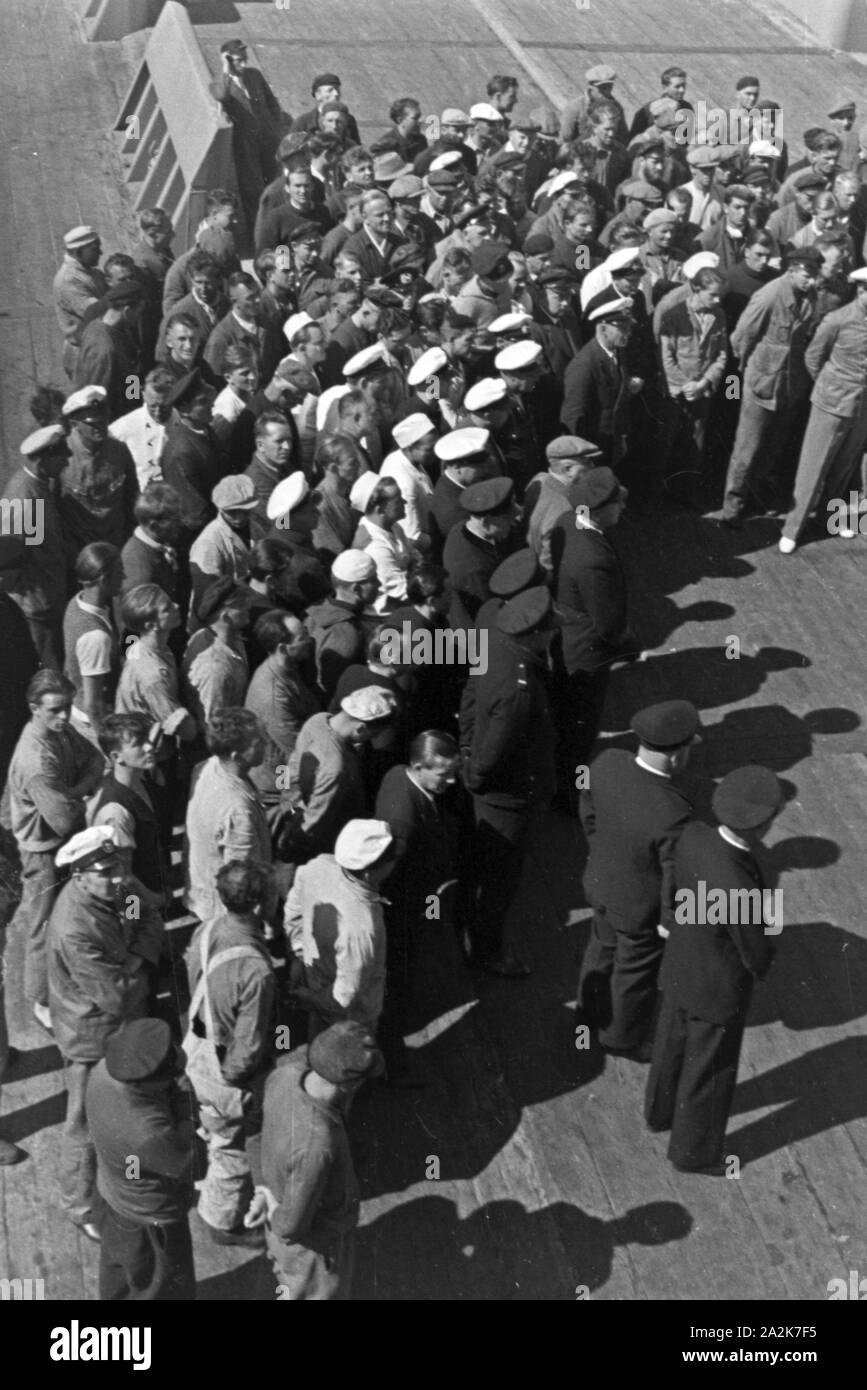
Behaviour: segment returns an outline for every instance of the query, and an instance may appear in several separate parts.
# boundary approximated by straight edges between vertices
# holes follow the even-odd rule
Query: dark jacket
[[[554,755],[555,733],[543,680],[544,661],[531,653],[518,641],[493,628],[489,633],[487,670],[467,678],[460,710],[460,747],[466,750],[464,779],[468,790],[497,806],[518,810],[549,801],[555,789]]]
[[[584,877],[585,896],[595,908],[605,908],[625,920],[625,930],[655,928],[674,903],[674,852],[678,837],[692,817],[692,808],[686,796],[671,780],[640,767],[631,753],[621,749],[608,749],[591,764],[588,787],[580,794],[580,816],[589,848]]]
[[[164,481],[177,491],[181,499],[183,526],[193,539],[217,513],[210,499],[213,488],[223,475],[223,465],[210,428],[201,433],[190,428],[175,413],[167,426],[165,445],[161,460]]]
[[[195,1125],[191,1095],[174,1081],[158,1088],[154,1083],[122,1083],[110,1077],[103,1059],[94,1069],[88,1081],[86,1104],[88,1129],[97,1153],[97,1188],[112,1210],[132,1220],[163,1225],[181,1219],[193,1203],[192,1171]],[[130,1176],[130,1155],[137,1157],[139,1165],[134,1181]]]
[[[628,428],[628,397],[625,373],[620,352],[613,359],[594,338],[568,363],[563,380],[564,396],[560,419],[566,433],[580,436],[598,445],[605,453],[604,464],[613,465],[623,453],[623,438]]]
[[[565,670],[571,674],[579,670],[593,671],[619,658],[637,654],[640,649],[628,627],[625,577],[616,550],[605,535],[589,528],[578,528],[570,512],[556,523],[551,532],[551,557],[554,573],[554,598],[562,617],[560,652]]]
[[[446,539],[443,554],[443,564],[447,572],[450,592],[449,622],[453,628],[471,627],[482,603],[490,596],[489,581],[493,572],[510,551],[509,543],[501,545],[487,541],[469,532],[466,523],[451,529]]]
[[[748,922],[711,924],[676,920],[686,914],[678,908],[671,922],[660,975],[660,987],[691,1015],[719,1025],[745,1014],[749,1006],[754,978],[761,978],[769,968],[774,954],[770,938],[756,921],[758,913],[741,911],[724,911],[722,916],[749,916]],[[699,902],[703,883],[705,896],[720,888],[728,895],[733,891],[761,892],[764,883],[759,866],[751,854],[727,843],[715,828],[696,821],[685,828],[676,847],[674,863],[676,890],[690,890]]]
[[[363,278],[365,282],[376,280],[387,271],[396,251],[407,244],[406,239],[393,232],[388,232],[384,238],[386,247],[384,256],[377,248],[364,228],[363,228],[348,238],[343,248],[343,253],[355,257],[360,263]]]
[[[364,662],[365,636],[360,616],[348,605],[340,600],[330,598],[309,609],[307,617],[308,632],[315,642],[317,679],[326,702],[330,701],[340,676],[350,665]]]
[[[411,780],[406,765],[401,764],[390,769],[382,780],[376,800],[375,817],[386,821],[392,830],[397,861],[388,879],[388,895],[392,911],[407,925],[418,926],[425,921],[424,911],[427,897],[440,891],[443,884],[457,877],[457,849],[454,818],[447,796],[429,796]]]
[[[284,130],[289,123],[262,72],[248,65],[243,71],[245,90],[227,74],[223,73],[210,86],[211,93],[221,105],[235,128],[236,136],[255,145],[260,145],[274,155]]]
[[[99,319],[93,319],[84,329],[75,369],[74,386],[77,391],[88,385],[102,386],[107,392],[106,404],[111,421],[133,409],[139,404],[137,389],[140,366],[135,343],[123,324],[111,326]]]

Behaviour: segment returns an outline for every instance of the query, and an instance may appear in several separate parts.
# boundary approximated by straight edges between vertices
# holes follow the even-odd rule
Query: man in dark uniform
[[[460,711],[460,743],[464,756],[464,782],[473,797],[475,826],[469,884],[464,907],[473,965],[501,978],[521,978],[531,973],[506,942],[505,925],[510,905],[519,888],[531,812],[546,807],[554,792],[554,732],[544,684],[548,648],[554,626],[550,591],[541,585],[524,591],[501,607],[491,628],[487,664],[467,680]]]
[[[499,477],[488,479],[465,488],[460,497],[460,504],[466,519],[463,524],[454,526],[448,534],[443,553],[443,563],[448,575],[451,597],[448,621],[453,628],[468,628],[473,626],[478,609],[490,595],[488,582],[493,572],[511,550],[510,534],[514,517],[514,486],[510,478]]]
[[[651,1131],[671,1130],[668,1157],[678,1171],[725,1176],[724,1140],[736,1079],[740,1050],[754,979],[764,977],[773,959],[769,936],[778,933],[783,923],[767,907],[761,870],[753,854],[784,803],[779,780],[769,769],[749,765],[727,774],[714,793],[712,804],[719,828],[695,821],[684,829],[674,855],[675,911],[666,918],[668,937],[660,977],[663,999],[646,1096],[645,1115]]]
[[[211,93],[223,107],[233,126],[233,155],[241,200],[250,234],[253,228],[259,199],[264,187],[276,174],[275,154],[281,137],[291,123],[291,118],[283,112],[266,79],[260,71],[247,65],[247,48],[241,39],[231,39],[221,46],[222,75],[211,87]]]
[[[442,470],[435,485],[431,501],[431,526],[434,556],[439,557],[451,529],[465,520],[466,514],[461,505],[461,499],[465,490],[483,479],[489,468],[486,452],[490,437],[488,429],[468,427],[449,432],[441,437],[433,448]]]
[[[692,817],[692,806],[673,781],[686,767],[699,725],[698,711],[688,701],[674,700],[639,711],[630,725],[640,741],[637,757],[621,749],[607,749],[592,765],[589,782],[581,794],[580,813],[589,848],[584,880],[585,895],[594,909],[593,931],[582,961],[578,990],[578,1020],[599,1027],[599,1039],[605,1050],[637,1060],[649,1061],[649,1036],[656,996],[656,983],[663,947],[656,929],[674,902],[674,849],[679,835]]]
[[[639,657],[640,649],[628,626],[626,584],[619,558],[605,532],[618,522],[625,506],[625,491],[609,468],[592,468],[574,483],[570,497],[576,512],[567,512],[553,527],[550,537],[554,597],[563,621],[561,639],[554,651],[553,707],[558,728],[561,783],[572,801],[576,768],[585,765],[599,729],[612,661]]]
[[[629,380],[625,367],[624,352],[632,327],[631,301],[610,286],[588,302],[586,316],[595,330],[595,337],[569,363],[563,379],[564,397],[560,420],[565,432],[586,439],[600,447],[604,464],[615,467],[624,454],[629,415]]]

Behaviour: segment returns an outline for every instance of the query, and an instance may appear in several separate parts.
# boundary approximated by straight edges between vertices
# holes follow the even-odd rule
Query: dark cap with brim
[[[779,811],[784,801],[783,789],[778,778],[770,769],[757,765],[749,765],[733,771],[723,778],[712,797],[713,811],[719,823],[735,831],[751,830],[765,824]]]
[[[491,594],[506,599],[511,598],[525,590],[542,583],[544,576],[537,557],[530,548],[524,548],[509,556],[499,564],[490,577],[489,586]]]
[[[658,751],[670,751],[691,742],[700,727],[700,718],[697,710],[691,702],[683,700],[671,700],[641,710],[633,718],[631,728],[643,745]]]

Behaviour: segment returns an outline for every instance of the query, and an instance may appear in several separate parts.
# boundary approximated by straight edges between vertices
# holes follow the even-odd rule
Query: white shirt
[[[636,764],[643,769],[667,780],[671,780],[671,775],[653,767],[643,760],[640,755],[636,755],[635,760]]]
[[[144,491],[150,482],[163,480],[160,461],[165,444],[166,426],[154,422],[146,406],[142,405],[137,409],[119,417],[109,427],[109,434],[127,446],[133,458],[140,490]]]
[[[407,571],[411,563],[420,558],[418,553],[405,534],[400,523],[395,523],[390,531],[380,528],[366,516],[362,522],[371,539],[364,548],[374,560],[380,585],[380,592],[374,603],[374,610],[379,613],[385,613],[397,603],[407,602]]]
[[[218,415],[231,424],[239,419],[246,407],[246,401],[228,384],[216,397],[213,407],[213,414]]]
[[[433,493],[433,485],[425,470],[411,461],[402,450],[395,450],[386,457],[380,469],[380,477],[392,477],[398,484],[405,506],[405,516],[401,524],[403,532],[409,540],[414,541],[429,530],[430,500]]]

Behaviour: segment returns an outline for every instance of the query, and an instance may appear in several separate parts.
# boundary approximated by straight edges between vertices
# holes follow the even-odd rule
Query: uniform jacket
[[[589,848],[584,880],[585,896],[595,908],[604,908],[624,919],[624,930],[655,928],[674,905],[674,851],[679,836],[692,817],[692,808],[686,796],[671,780],[641,767],[632,754],[620,749],[608,749],[591,765],[589,785],[580,795],[580,816]]]
[[[0,587],[13,597],[25,615],[37,617],[62,611],[67,595],[67,567],[61,518],[53,484],[36,476],[24,467],[12,473],[2,493],[3,498],[20,500],[24,523],[36,527],[41,513],[42,523],[42,538],[39,544],[27,544],[25,536],[3,536],[1,550]]]
[[[191,428],[175,413],[167,426],[165,446],[161,461],[164,481],[177,491],[181,499],[183,524],[186,531],[196,536],[215,515],[215,509],[211,501],[213,488],[223,475],[223,465],[210,428],[200,431]]]
[[[452,628],[471,627],[480,606],[489,596],[489,578],[499,564],[509,553],[509,543],[499,545],[483,539],[470,532],[465,524],[451,528],[446,540],[443,553],[443,564],[447,572],[450,594],[449,620]]]
[[[134,506],[139,493],[135,464],[127,447],[109,435],[92,455],[83,448],[74,430],[69,438],[70,460],[61,477],[59,503],[68,559],[71,564],[85,545],[98,540],[111,543],[121,549],[135,525]]]
[[[757,912],[740,909],[723,913],[728,917],[749,916],[747,924],[729,922],[716,925],[671,921],[660,974],[660,987],[691,1015],[720,1025],[747,1013],[754,979],[762,977],[770,967],[773,951],[762,924],[756,924]],[[688,889],[698,897],[702,880],[709,895],[713,889],[754,891],[763,887],[762,873],[752,855],[726,842],[716,829],[699,821],[685,827],[676,847],[674,864],[675,890]]]
[[[549,801],[555,789],[554,755],[555,733],[543,679],[544,661],[518,641],[493,628],[489,633],[487,670],[466,680],[460,711],[460,746],[466,750],[465,783],[470,792],[504,808],[521,809]]]
[[[761,405],[768,409],[775,409],[781,399],[790,400],[806,394],[811,381],[803,359],[818,321],[815,298],[795,292],[788,275],[772,281],[755,292],[738,321],[731,337],[731,347],[739,359],[745,390]]]
[[[628,396],[621,352],[611,357],[594,337],[569,363],[564,376],[564,398],[560,419],[566,433],[577,435],[612,451],[615,462],[622,451],[620,442],[628,427]]]
[[[862,410],[867,388],[867,315],[859,302],[856,300],[827,316],[819,325],[805,356],[806,366],[815,383],[810,399],[812,404],[831,414],[848,418],[856,416]]]
[[[96,1062],[103,1056],[108,1038],[127,1020],[144,1016],[147,1011],[148,984],[144,965],[157,963],[164,931],[155,911],[139,900],[140,919],[126,916],[124,899],[118,908],[89,893],[75,876],[61,890],[50,917],[47,932],[47,957],[50,1005],[54,1035],[60,1051],[68,1061]]]
[[[551,552],[554,569],[554,598],[562,619],[560,652],[565,670],[570,674],[579,670],[593,671],[620,657],[637,654],[639,647],[628,627],[626,585],[621,563],[612,543],[604,534],[590,528],[577,527],[570,514],[556,522],[551,534]]]

